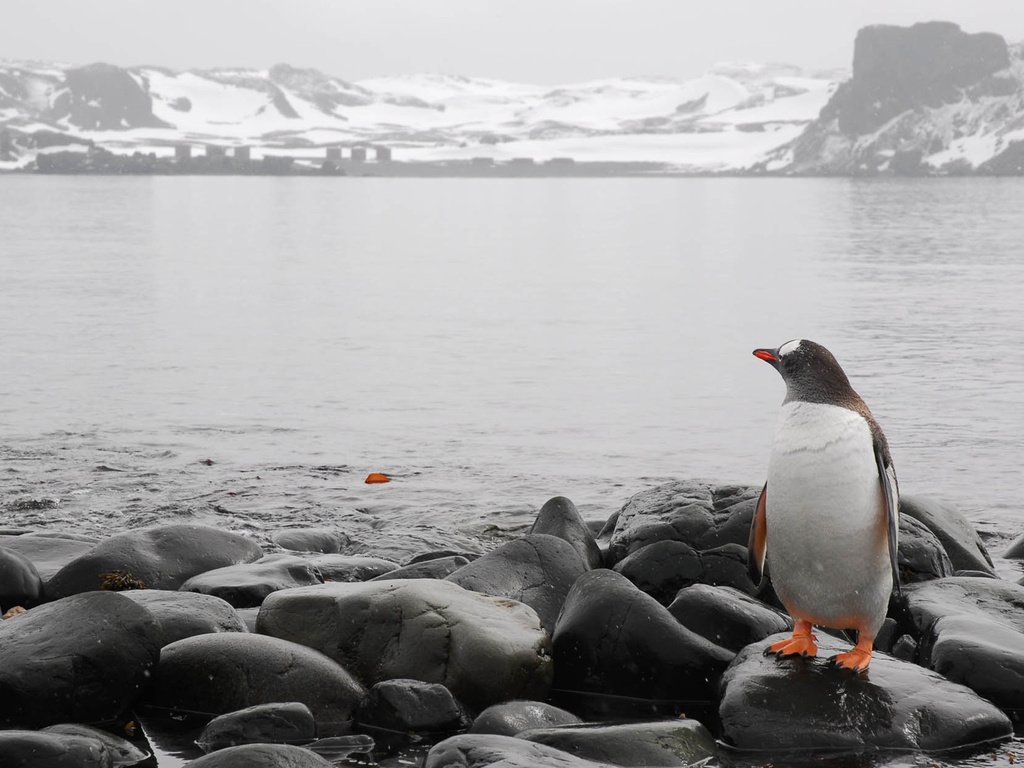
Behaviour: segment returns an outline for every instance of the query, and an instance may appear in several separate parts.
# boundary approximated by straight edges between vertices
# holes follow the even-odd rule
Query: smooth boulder
[[[214,527],[180,524],[133,530],[114,535],[98,544],[88,552],[66,565],[45,584],[46,597],[52,599],[103,588],[103,574],[123,572],[142,582],[146,588],[176,590],[191,576],[217,568],[256,560],[263,554],[258,544],[250,538]]]
[[[433,746],[428,753],[423,763],[424,768],[616,768],[609,764],[596,762],[584,759],[555,748],[509,736],[486,734],[461,734],[447,739]]]
[[[99,740],[83,736],[22,730],[0,730],[0,768],[110,768],[114,766],[113,756]]]
[[[75,737],[99,741],[110,755],[114,765],[134,765],[148,758],[148,754],[129,741],[104,730],[88,725],[65,723],[46,727],[42,732],[52,734]]]
[[[379,581],[397,579],[418,579],[423,578],[444,579],[470,562],[467,558],[457,555],[452,555],[409,564],[375,577],[369,581]]]
[[[162,650],[160,663],[146,692],[145,703],[171,710],[224,714],[256,705],[279,702],[301,702],[313,712],[320,733],[325,735],[348,732],[356,708],[366,692],[362,685],[337,662],[310,648],[278,638],[248,633],[221,633],[194,636],[170,644]]]
[[[656,542],[669,540],[684,542],[698,551],[729,544],[746,545],[755,505],[761,489],[753,486],[719,485],[696,480],[686,480],[667,483],[640,492],[631,497],[613,518],[612,530],[601,533],[608,538],[608,566],[613,565],[631,553]]]
[[[229,566],[204,572],[190,578],[181,585],[180,590],[214,596],[224,600],[236,608],[258,607],[268,595],[278,590],[323,583],[320,572],[308,561],[292,555],[278,554],[263,557],[253,562]]]
[[[993,564],[989,554],[976,530],[962,514],[952,507],[929,497],[902,494],[900,498],[900,515],[913,517],[925,525],[937,538],[947,553],[954,570],[973,570],[995,575]]]
[[[297,746],[280,744],[248,744],[222,749],[187,763],[185,768],[333,768],[333,764],[324,758],[309,750]]]
[[[898,548],[897,563],[901,584],[914,583],[952,576],[954,572],[951,562],[942,544],[926,525],[910,515],[901,515],[899,525]]]
[[[555,536],[564,540],[574,547],[590,569],[603,567],[603,557],[593,534],[571,500],[565,497],[557,496],[547,501],[541,508],[529,532],[531,534],[545,534]]]
[[[954,577],[914,585],[906,589],[906,607],[910,631],[918,638],[918,661],[953,681],[963,684],[1005,709],[1019,711],[1024,707],[1024,587],[1000,580],[965,577]]]
[[[0,546],[17,552],[32,562],[41,578],[44,582],[73,560],[94,548],[97,542],[70,534],[52,534],[48,532],[34,532],[21,535],[0,536]]]
[[[283,743],[300,744],[313,741],[316,737],[316,721],[308,706],[299,702],[281,702],[257,705],[218,716],[209,721],[195,742],[206,752],[211,752],[233,746],[255,743]]]
[[[774,634],[792,629],[792,620],[781,612],[734,588],[699,584],[695,584],[678,592],[676,598],[668,607],[668,611],[680,624],[717,645],[735,652],[752,643]]]
[[[548,693],[552,674],[549,639],[533,609],[520,603],[467,591],[452,582],[427,579],[415,579],[346,584],[334,583],[277,592],[266,598],[257,620],[257,631],[306,645],[335,659],[368,685],[389,679],[404,678],[444,684],[461,702],[478,709],[511,698],[542,698]]]
[[[398,568],[398,563],[381,558],[358,555],[326,554],[311,558],[308,562],[320,573],[323,582],[362,582],[387,573]]]
[[[194,635],[221,632],[244,632],[248,630],[242,618],[230,604],[220,598],[192,592],[147,589],[126,591],[118,594],[146,608],[160,626],[160,647]]]
[[[40,606],[12,619],[0,622],[0,725],[36,727],[69,722],[92,723],[114,721],[130,709],[137,699],[160,655],[160,628],[147,609],[115,593],[94,592],[74,596]]]
[[[677,719],[611,724],[587,724],[529,730],[518,734],[518,738],[546,745],[585,759],[621,766],[688,766],[717,756],[715,741],[710,732],[697,720]]]
[[[359,708],[357,719],[360,724],[406,733],[441,733],[465,730],[469,723],[466,713],[447,688],[437,683],[425,683],[417,680],[393,679],[375,684]]]
[[[648,545],[632,553],[615,564],[614,570],[627,578],[643,591],[665,605],[670,604],[680,590],[696,583],[734,587],[748,594],[753,594],[758,590],[748,575],[746,547],[734,544],[728,544],[702,552],[694,549],[684,542],[668,540]]]
[[[285,550],[301,552],[314,552],[328,554],[339,553],[350,541],[348,536],[340,531],[334,529],[320,528],[312,528],[308,529],[293,529],[280,531],[272,536],[272,541],[278,546]]]
[[[587,573],[579,578],[568,595],[554,632],[555,684],[556,689],[654,700],[683,701],[711,699],[718,677],[735,655],[684,627],[656,600],[638,589],[624,577],[610,570],[598,569]]]
[[[575,548],[563,539],[544,534],[529,534],[502,545],[448,576],[446,580],[472,591],[499,597],[505,597],[528,605],[536,611],[543,625],[550,631],[553,627],[569,590],[578,577],[587,571],[588,567]]]
[[[37,570],[30,560],[14,550],[0,546],[0,614],[15,606],[29,606],[36,603],[42,595],[43,583]]]
[[[521,700],[514,700],[493,705],[480,712],[469,729],[470,733],[514,736],[523,731],[531,729],[582,723],[579,717],[565,710],[544,702]]]
[[[966,747],[1012,735],[1010,720],[997,708],[968,689],[926,669],[876,652],[867,674],[857,675],[828,666],[826,658],[849,649],[849,643],[818,633],[819,658],[813,659],[792,658],[783,660],[763,654],[768,644],[787,635],[776,635],[744,648],[722,677],[719,712],[724,742],[737,749],[776,753],[845,749],[858,751],[874,749],[940,751]]]

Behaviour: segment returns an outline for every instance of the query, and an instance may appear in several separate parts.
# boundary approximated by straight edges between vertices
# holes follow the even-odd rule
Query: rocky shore
[[[675,766],[711,763],[777,764],[799,754],[990,752],[1011,737],[1024,700],[1024,586],[997,577],[991,558],[973,528],[957,511],[925,497],[903,499],[899,559],[904,595],[893,598],[871,672],[858,678],[824,665],[848,640],[823,636],[821,659],[779,661],[761,651],[790,625],[769,588],[759,590],[747,576],[745,544],[758,489],[682,480],[640,492],[603,524],[584,521],[570,500],[557,496],[542,507],[530,531],[483,554],[445,549],[421,552],[403,562],[344,552],[345,530],[289,529],[278,532],[271,552],[244,535],[200,525],[171,525],[118,532],[99,542],[48,530],[0,532],[0,766],[97,768],[118,765],[158,765],[140,722],[175,717],[194,729],[196,768],[244,768],[388,764],[396,744],[419,743],[425,768]]]

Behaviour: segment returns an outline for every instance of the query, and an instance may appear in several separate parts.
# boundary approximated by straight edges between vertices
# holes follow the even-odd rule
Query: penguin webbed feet
[[[816,637],[811,630],[811,624],[799,620],[795,626],[792,636],[771,644],[764,650],[764,655],[775,655],[781,658],[796,656],[807,658],[813,658],[817,656]]]
[[[859,642],[854,648],[847,652],[837,654],[827,659],[826,664],[831,667],[848,671],[855,675],[862,675],[866,674],[871,661],[873,646],[872,641]]]

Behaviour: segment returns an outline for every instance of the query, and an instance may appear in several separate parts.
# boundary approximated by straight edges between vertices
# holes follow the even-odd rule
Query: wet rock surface
[[[908,515],[901,515],[899,526],[898,551],[897,561],[901,584],[914,583],[953,575],[953,567],[943,546],[939,540],[925,524]]]
[[[256,542],[244,536],[216,528],[196,525],[171,525],[129,531],[112,536],[61,569],[44,585],[49,599],[100,589],[103,583],[102,575],[117,571],[129,574],[150,589],[177,589],[189,578],[199,573],[260,558],[264,554]]]
[[[525,730],[581,723],[580,718],[568,711],[543,702],[520,700],[506,702],[488,707],[477,716],[468,730],[472,733],[514,736]]]
[[[599,569],[589,572],[578,579],[568,596],[554,631],[555,687],[559,689],[659,700],[710,700],[718,677],[735,655],[684,627],[656,600],[638,589],[624,577],[610,570]]]
[[[21,730],[0,730],[0,764],[5,768],[68,768],[114,768],[113,757],[99,740],[82,736]]]
[[[117,594],[96,592],[71,597],[34,608],[24,614],[0,623],[0,725],[38,727],[67,722],[95,723],[115,720],[127,711],[138,698],[160,654],[160,632],[158,624],[146,609]]]
[[[266,596],[278,590],[321,583],[323,580],[319,571],[308,561],[292,555],[276,554],[263,557],[253,562],[235,565],[204,572],[189,579],[181,585],[180,590],[215,596],[238,608],[247,608],[261,605]]]
[[[918,640],[918,661],[953,681],[960,682],[1004,709],[1018,711],[1024,707],[1024,586],[994,579],[954,577],[912,586],[906,590],[907,610],[912,629]]]
[[[993,563],[989,554],[975,528],[960,512],[950,506],[930,497],[918,495],[901,494],[900,501],[901,516],[913,517],[922,523],[935,535],[946,551],[954,570],[974,570],[994,575]]]
[[[159,625],[161,647],[177,640],[200,634],[220,632],[244,632],[248,630],[240,615],[229,603],[217,597],[197,593],[166,590],[131,590],[118,593],[147,609]]]
[[[446,580],[472,591],[499,597],[505,597],[528,605],[536,611],[543,625],[550,631],[553,627],[569,590],[578,577],[587,571],[588,567],[574,547],[563,539],[543,534],[530,534],[500,546],[450,575]]]
[[[538,698],[547,695],[552,673],[549,639],[533,609],[518,602],[468,591],[449,581],[412,579],[351,584],[334,583],[283,591],[270,595],[261,607],[257,627],[260,632],[300,643],[332,657],[369,686],[387,679],[406,678],[445,685],[462,702],[477,709],[511,698]]]
[[[739,749],[779,754],[789,751],[880,749],[942,751],[1003,738],[1013,733],[1009,719],[999,709],[967,688],[919,666],[876,653],[867,674],[857,676],[827,666],[825,658],[849,649],[849,644],[819,633],[819,659],[779,659],[762,653],[769,643],[786,635],[774,636],[743,649],[722,677],[719,712],[724,743]]]
[[[423,764],[423,768],[486,768],[491,765],[497,768],[615,768],[609,764],[598,763],[575,756],[555,748],[513,737],[487,734],[464,734],[449,738],[435,745],[428,753]]]
[[[82,540],[85,537],[53,535],[47,532],[36,532],[15,536],[0,536],[0,548],[4,548],[17,552],[32,562],[41,578],[44,582],[73,560],[91,550],[98,542],[90,540]]]
[[[326,735],[348,731],[355,709],[366,693],[362,685],[344,668],[324,655],[304,646],[276,638],[247,633],[221,633],[192,636],[162,648],[160,663],[146,692],[145,703],[165,710],[204,713],[211,715],[224,714],[256,705],[278,702],[300,702],[313,712],[320,733]]]
[[[749,578],[747,566],[746,548],[735,544],[728,544],[714,549],[701,552],[680,541],[662,541],[643,547],[616,563],[614,570],[627,578],[643,591],[665,605],[671,603],[680,589],[699,583],[734,587],[749,594],[756,593],[756,587]]]
[[[546,534],[561,538],[573,546],[590,569],[602,567],[603,559],[594,535],[571,500],[560,496],[551,499],[543,505],[529,532],[533,534]]]
[[[392,679],[375,684],[359,708],[357,716],[358,723],[405,733],[451,733],[468,728],[469,720],[463,708],[443,685],[406,679]]]
[[[602,725],[591,724],[529,730],[519,734],[519,738],[553,747],[582,758],[622,766],[689,766],[700,761],[718,756],[714,737],[699,721],[673,719],[660,721]]]
[[[734,588],[699,584],[695,584],[680,591],[668,608],[669,613],[683,626],[718,646],[737,652],[749,644],[774,634],[792,630],[792,620],[781,612]]]
[[[306,705],[298,702],[285,702],[257,705],[215,717],[205,727],[196,742],[206,753],[237,745],[257,743],[281,743],[300,744],[313,741],[316,737],[316,722],[313,714]]]
[[[45,733],[77,737],[99,741],[110,755],[114,765],[133,765],[147,759],[148,754],[129,741],[104,730],[86,725],[65,723],[49,726],[41,731]]]
[[[467,558],[459,555],[451,555],[413,563],[407,565],[385,573],[370,580],[375,581],[398,579],[416,579],[421,578],[444,579],[470,562]]]
[[[16,551],[0,546],[0,614],[15,606],[29,606],[37,602],[42,595],[43,585],[41,578],[32,562]]]
[[[250,744],[226,748],[212,753],[186,764],[187,768],[332,768],[332,763],[309,750],[297,746],[278,744]]]
[[[381,558],[356,555],[342,555],[326,554],[308,559],[309,564],[319,572],[324,582],[362,582],[387,573],[398,568],[399,564],[393,561]]]
[[[272,541],[278,546],[285,550],[302,552],[312,552],[328,554],[340,553],[349,542],[349,537],[342,532],[334,529],[320,528],[311,528],[280,531],[272,536]]]

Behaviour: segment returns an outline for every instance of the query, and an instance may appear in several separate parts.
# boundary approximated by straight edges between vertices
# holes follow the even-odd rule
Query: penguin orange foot
[[[873,649],[873,641],[865,639],[859,641],[855,647],[848,652],[841,653],[829,658],[828,663],[836,667],[848,669],[855,673],[863,672],[867,670],[871,661]]]
[[[771,644],[765,651],[765,655],[774,654],[784,657],[792,656],[813,657],[817,656],[816,636],[812,633],[810,623],[803,621],[796,621],[792,637]]]

